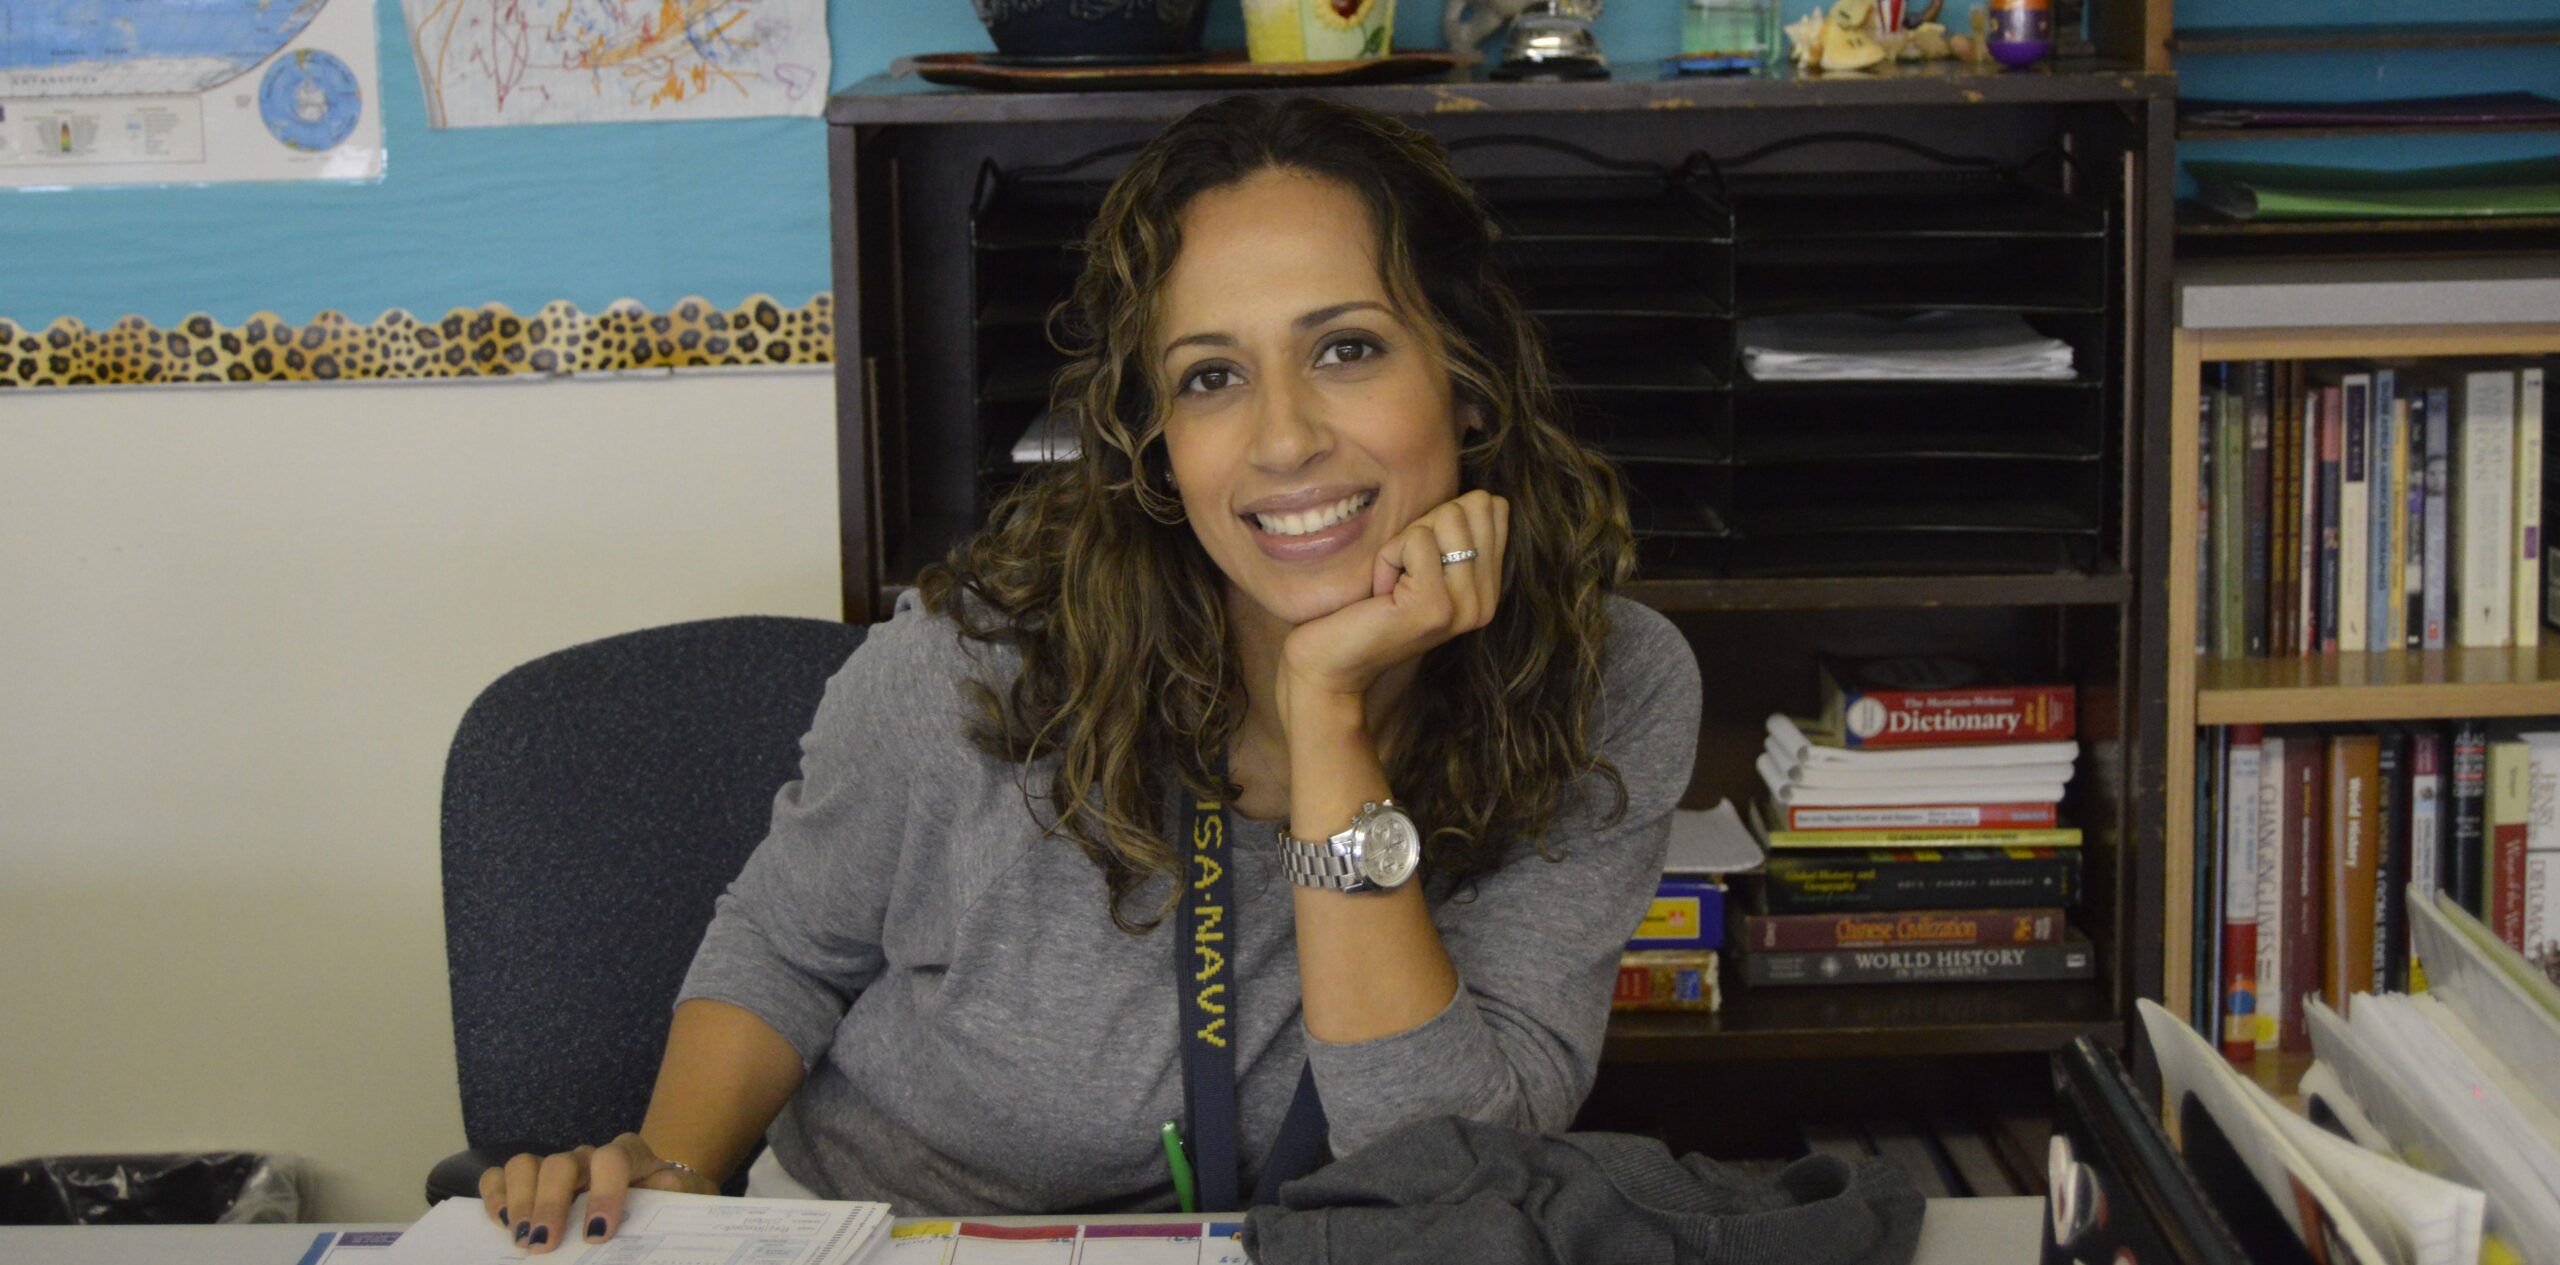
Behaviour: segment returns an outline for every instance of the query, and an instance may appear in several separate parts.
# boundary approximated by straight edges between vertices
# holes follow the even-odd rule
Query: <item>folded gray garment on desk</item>
[[[1249,1212],[1243,1246],[1260,1265],[1390,1265],[1397,1262],[1544,1263],[1654,1265],[1907,1265],[1916,1251],[1925,1201],[1902,1171],[1880,1160],[1853,1166],[1838,1157],[1816,1155],[1797,1161],[1774,1177],[1751,1176],[1694,1154],[1676,1159],[1657,1140],[1605,1132],[1546,1136],[1446,1117],[1415,1122],[1279,1190],[1280,1203]]]

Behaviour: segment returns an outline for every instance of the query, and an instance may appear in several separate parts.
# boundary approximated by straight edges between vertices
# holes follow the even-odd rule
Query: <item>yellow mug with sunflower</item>
[[[1380,57],[1389,53],[1396,0],[1243,0],[1249,58],[1255,62],[1330,61]]]

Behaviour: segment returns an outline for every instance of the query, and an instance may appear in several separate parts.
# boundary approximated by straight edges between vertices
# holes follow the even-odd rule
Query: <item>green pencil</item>
[[[1168,1120],[1161,1127],[1160,1134],[1181,1212],[1186,1213],[1197,1212],[1193,1174],[1183,1152],[1183,1146],[1176,1121]]]

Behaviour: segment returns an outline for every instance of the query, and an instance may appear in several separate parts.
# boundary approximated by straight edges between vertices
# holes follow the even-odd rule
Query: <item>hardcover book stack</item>
[[[2231,727],[2206,734],[2199,764],[2200,877],[2197,990],[2199,1027],[2234,1061],[2251,1061],[2260,1049],[2311,1049],[2306,999],[2413,990],[2426,978],[2415,956],[2406,893],[2444,893],[2550,980],[2560,981],[2560,733],[2514,732],[2464,720],[2449,725],[2389,724],[2347,729]]]
[[[2208,364],[2200,401],[2198,651],[2226,658],[2315,656],[2323,653],[2536,645],[2543,616],[2544,367],[2258,362]]]
[[[1955,658],[1827,659],[1822,666],[1822,716],[1805,721],[1773,713],[1757,767],[1765,791],[1752,807],[1752,827],[1767,856],[1734,935],[1744,984],[1761,986],[2087,978],[2095,971],[2090,947],[2065,917],[2080,886],[2080,833],[2059,812],[2077,755],[2071,686],[2009,684],[1980,664]]]

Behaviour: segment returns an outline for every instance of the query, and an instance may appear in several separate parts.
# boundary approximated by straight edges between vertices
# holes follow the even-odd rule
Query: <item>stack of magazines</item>
[[[1903,316],[1840,312],[1757,318],[1742,323],[1744,367],[1752,378],[1764,381],[1819,380],[2068,380],[2076,375],[2072,348],[2064,341],[2041,334],[2016,314],[1936,310]]]

